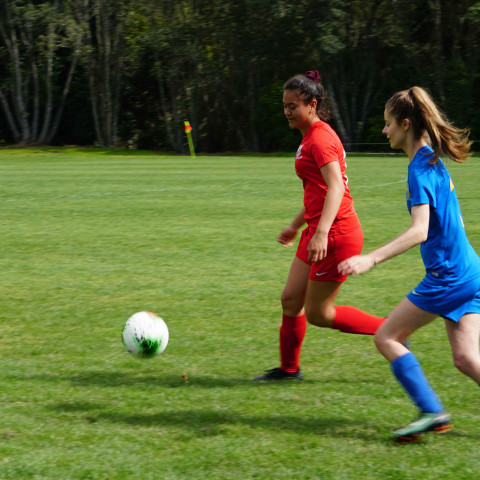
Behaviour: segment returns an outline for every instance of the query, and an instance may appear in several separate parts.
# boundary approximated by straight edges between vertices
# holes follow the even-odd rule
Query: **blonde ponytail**
[[[416,140],[428,134],[428,142],[433,150],[433,158],[430,163],[437,163],[440,155],[445,155],[455,162],[463,163],[471,156],[470,147],[472,143],[469,139],[469,129],[461,129],[454,126],[440,110],[426,90],[417,86],[394,94],[387,102],[385,108],[394,116],[398,123],[409,118]]]

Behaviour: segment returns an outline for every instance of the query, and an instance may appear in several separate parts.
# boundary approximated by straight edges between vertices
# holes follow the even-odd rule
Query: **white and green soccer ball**
[[[163,352],[167,346],[169,338],[169,333],[167,325],[162,318],[153,313],[146,311],[134,313],[127,321],[122,332],[122,339],[126,349],[133,356],[146,359],[155,357]]]

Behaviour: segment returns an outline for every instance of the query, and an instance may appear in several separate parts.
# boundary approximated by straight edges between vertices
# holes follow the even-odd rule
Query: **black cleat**
[[[270,381],[277,380],[298,379],[303,379],[303,376],[299,368],[297,372],[291,373],[285,371],[280,368],[273,368],[272,370],[267,370],[265,374],[256,377],[251,380],[254,381]]]

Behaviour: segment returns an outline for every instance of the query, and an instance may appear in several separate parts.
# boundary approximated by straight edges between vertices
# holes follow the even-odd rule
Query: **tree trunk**
[[[155,71],[160,98],[160,103],[162,110],[163,117],[163,121],[167,133],[167,137],[173,148],[175,148],[175,141],[173,133],[170,125],[169,118],[169,114],[167,106],[164,83],[161,68],[159,64],[158,60],[156,60],[155,65]],[[155,57],[157,57],[157,53],[155,51]]]
[[[60,44],[68,44],[69,39],[60,20],[66,11],[60,8],[58,0],[40,3],[11,1],[5,2],[4,10],[0,12],[0,40],[5,46],[8,59],[5,63],[6,77],[1,88],[0,100],[7,119],[7,123],[16,142],[20,144],[35,143],[44,143],[51,141],[58,126],[73,72],[69,73],[67,80],[68,87],[64,88],[59,109],[57,112],[55,128],[52,133],[52,121],[55,104],[53,85],[59,82],[55,70],[56,55]],[[76,66],[76,60],[72,60],[71,66]]]
[[[88,47],[88,53],[83,56],[82,60],[88,73],[91,106],[97,140],[101,146],[116,146],[118,142],[117,138],[121,81],[121,67],[123,51],[123,34],[125,19],[122,15],[128,6],[128,0],[120,4],[113,5],[107,0],[92,0],[87,9],[85,4],[76,6],[78,16],[83,26],[85,43]],[[95,28],[93,33],[90,29],[92,22]]]

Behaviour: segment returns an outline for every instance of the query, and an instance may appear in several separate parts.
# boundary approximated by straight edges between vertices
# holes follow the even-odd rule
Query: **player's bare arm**
[[[340,263],[338,267],[339,271],[344,274],[352,275],[365,273],[375,265],[394,257],[427,240],[430,212],[430,207],[426,204],[413,206],[411,210],[411,215],[412,221],[410,226],[402,233],[390,242],[367,254],[352,257]]]
[[[314,262],[323,260],[327,254],[328,234],[340,207],[345,191],[345,186],[342,177],[339,162],[331,162],[321,167],[321,172],[328,187],[322,212],[316,231],[308,247],[310,261]]]
[[[297,235],[298,231],[305,223],[305,218],[304,220],[305,212],[305,208],[302,208],[293,220],[290,225],[284,228],[279,235],[277,239],[279,243],[280,243],[286,247],[289,247],[293,245],[295,236]]]

